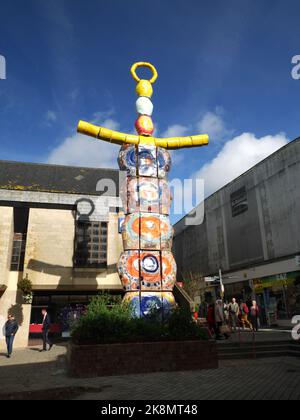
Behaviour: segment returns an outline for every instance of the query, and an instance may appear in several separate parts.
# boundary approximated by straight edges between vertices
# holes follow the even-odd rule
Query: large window
[[[248,209],[248,205],[246,188],[244,187],[243,187],[231,194],[231,202],[232,216],[234,217],[238,215],[247,211]]]
[[[29,209],[20,207],[20,208],[15,207],[14,210],[14,233],[12,249],[11,265],[10,267],[11,271],[23,271],[24,265],[24,261],[26,244],[26,240],[28,223]]]
[[[96,267],[105,267],[107,264],[107,222],[86,222],[78,221],[76,224],[76,232],[75,267],[89,268]]]
[[[26,242],[26,234],[18,233],[14,234],[12,250],[11,265],[11,271],[23,271],[24,263],[25,252]]]

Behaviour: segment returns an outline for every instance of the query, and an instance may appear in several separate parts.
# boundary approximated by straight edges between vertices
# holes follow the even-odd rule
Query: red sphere
[[[135,123],[135,127],[139,135],[143,135],[148,136],[152,135],[154,128],[153,123],[151,117],[144,115],[140,115],[136,121]]]

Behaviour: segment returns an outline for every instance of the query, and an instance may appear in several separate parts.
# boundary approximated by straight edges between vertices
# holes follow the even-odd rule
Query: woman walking
[[[249,310],[248,306],[242,300],[240,303],[240,310],[241,322],[243,326],[243,328],[244,330],[246,326],[247,327],[251,330],[252,330],[252,326],[249,320],[248,321]]]
[[[250,320],[254,331],[257,332],[258,332],[259,324],[259,315],[260,311],[256,301],[254,299],[252,302],[252,305],[250,309]]]

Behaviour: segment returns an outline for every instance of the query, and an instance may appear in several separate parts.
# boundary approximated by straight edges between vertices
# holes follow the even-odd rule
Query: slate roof
[[[118,194],[119,170],[108,169],[80,167],[46,164],[29,163],[10,161],[0,161],[0,189],[32,191],[90,195],[99,195],[104,194],[96,191],[97,182],[102,179],[114,180],[117,193]],[[114,195],[108,189],[107,195]]]

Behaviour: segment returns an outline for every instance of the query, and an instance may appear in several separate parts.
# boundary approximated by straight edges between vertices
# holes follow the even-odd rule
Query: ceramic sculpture
[[[162,318],[168,315],[175,305],[173,290],[176,279],[176,264],[171,251],[173,232],[169,217],[171,199],[167,178],[168,173],[171,167],[171,158],[167,149],[175,149],[208,145],[208,135],[200,135],[184,137],[164,138],[152,137],[154,126],[152,120],[153,105],[151,99],[153,91],[152,85],[157,78],[157,71],[152,64],[144,62],[137,62],[130,68],[133,79],[137,82],[136,91],[138,98],[136,102],[136,109],[138,116],[135,125],[138,135],[127,134],[111,130],[82,121],[78,125],[78,132],[109,142],[121,145],[118,160],[120,170],[126,171],[126,179],[120,190],[125,216],[125,220],[122,226],[123,251],[118,262],[118,272],[125,291],[125,300],[130,303],[134,316],[146,316],[157,310]],[[148,67],[153,73],[151,80],[140,79],[136,73],[137,67]]]

